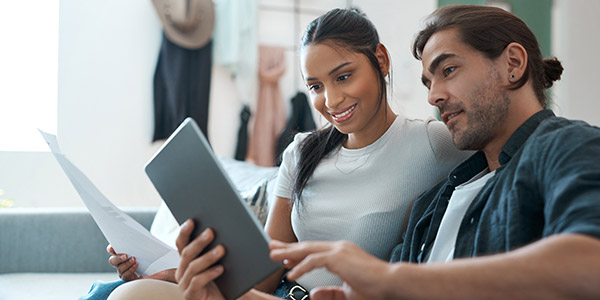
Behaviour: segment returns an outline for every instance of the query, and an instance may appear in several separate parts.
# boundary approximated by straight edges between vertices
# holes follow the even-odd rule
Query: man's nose
[[[439,106],[440,104],[448,99],[448,95],[446,87],[444,83],[442,82],[436,82],[432,81],[431,83],[429,92],[428,97],[428,101],[430,105],[435,106]]]

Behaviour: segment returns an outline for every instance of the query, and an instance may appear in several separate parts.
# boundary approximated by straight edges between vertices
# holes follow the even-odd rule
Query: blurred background
[[[82,202],[37,131],[37,127],[58,135],[62,152],[90,178],[106,197],[119,206],[157,206],[161,200],[144,172],[144,166],[164,141],[153,141],[154,122],[153,82],[162,39],[162,25],[150,0],[104,1],[56,0],[34,0],[4,3],[0,15],[0,33],[3,38],[0,50],[0,207],[37,207],[82,206]],[[427,91],[420,82],[421,66],[410,54],[411,39],[421,27],[424,17],[440,5],[455,4],[495,5],[510,10],[525,20],[537,36],[545,56],[558,56],[565,68],[562,79],[550,91],[553,110],[559,115],[600,125],[600,118],[595,112],[600,109],[593,87],[597,82],[600,63],[596,56],[600,43],[599,0],[515,0],[511,1],[381,0],[214,0],[216,12],[214,43],[210,71],[209,109],[203,112],[208,118],[207,134],[216,153],[221,157],[233,158],[239,148],[240,114],[246,104],[251,114],[247,132],[252,139],[254,119],[259,110],[259,55],[265,47],[282,55],[278,62],[283,68],[276,81],[282,109],[277,118],[288,121],[292,113],[291,98],[306,91],[300,75],[297,47],[304,28],[316,17],[334,7],[359,7],[378,28],[381,40],[387,47],[392,57],[393,87],[390,101],[395,112],[417,118],[427,118],[437,113],[426,102]],[[240,36],[233,46],[228,44],[217,34],[225,21],[218,12],[226,5],[243,5],[241,24],[237,24]],[[219,60],[223,50],[217,46],[236,49],[239,63],[234,67]],[[318,115],[312,114],[318,127],[323,124]]]

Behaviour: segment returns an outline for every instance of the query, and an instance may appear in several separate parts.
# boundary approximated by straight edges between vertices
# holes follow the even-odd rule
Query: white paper
[[[138,266],[137,273],[143,275],[150,275],[162,270],[179,267],[180,256],[177,251],[155,237],[144,227],[109,201],[77,167],[72,163],[68,159],[60,150],[56,136],[39,130],[48,144],[53,154],[82,199],[101,231],[117,253],[126,253],[137,258]]]

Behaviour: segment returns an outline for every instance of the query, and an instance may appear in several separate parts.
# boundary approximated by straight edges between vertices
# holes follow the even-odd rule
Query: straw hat
[[[212,36],[215,18],[214,5],[212,0],[151,0],[154,6],[162,24],[167,38],[174,43],[182,47],[190,49],[197,49],[207,44]]]

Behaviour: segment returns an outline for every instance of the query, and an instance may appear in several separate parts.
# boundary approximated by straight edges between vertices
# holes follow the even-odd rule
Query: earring
[[[514,73],[513,75],[512,73],[510,76],[511,79],[514,79],[515,77]]]

